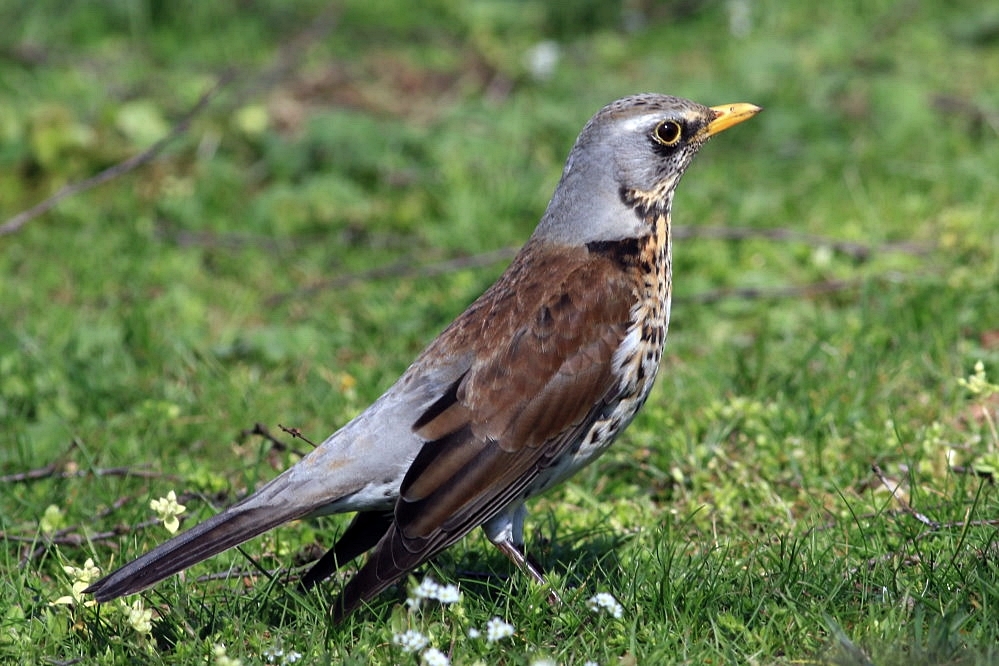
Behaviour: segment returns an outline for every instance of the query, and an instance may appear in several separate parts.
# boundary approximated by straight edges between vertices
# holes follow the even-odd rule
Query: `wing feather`
[[[542,248],[530,247],[516,259],[509,271],[427,350],[427,355],[477,345],[473,364],[460,380],[415,421],[414,431],[428,441],[414,460],[402,484],[393,523],[358,574],[345,588],[338,614],[348,612],[527,493],[540,474],[578,442],[615,399],[620,385],[614,374],[613,358],[630,325],[637,282],[619,263],[589,254],[585,248],[552,250],[549,257]]]

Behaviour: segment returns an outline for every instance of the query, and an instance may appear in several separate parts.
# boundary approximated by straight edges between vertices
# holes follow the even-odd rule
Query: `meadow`
[[[41,0],[0,5],[0,384],[0,662],[63,664],[493,664],[991,664],[999,660],[999,125],[999,11],[975,1],[885,0],[794,5],[773,0],[363,1],[127,2],[73,3]],[[168,524],[149,503],[176,493],[182,530],[259,487],[379,396],[432,338],[496,278],[542,214],[576,134],[594,111],[615,98],[645,90],[680,95],[709,105],[751,101],[765,111],[707,144],[684,178],[674,204],[674,305],[664,364],[644,411],[601,460],[530,505],[527,548],[547,569],[565,602],[556,609],[477,532],[337,627],[328,612],[343,576],[303,595],[293,581],[346,528],[347,516],[295,522],[125,600],[95,607],[79,591],[91,580],[169,538]],[[22,214],[67,187],[74,188],[44,212]]]

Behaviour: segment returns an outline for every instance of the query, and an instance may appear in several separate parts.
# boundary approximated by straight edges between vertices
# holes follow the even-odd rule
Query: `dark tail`
[[[333,621],[337,623],[390,586],[398,581],[415,568],[458,540],[467,530],[424,548],[414,548],[414,540],[408,540],[400,533],[397,525],[392,522],[362,567],[346,584],[341,595],[334,603],[332,610]]]
[[[281,524],[301,517],[309,512],[300,506],[285,507],[244,502],[236,505],[162,544],[158,547],[92,584],[84,592],[94,595],[97,601],[104,602],[140,591],[199,562],[248,540]]]
[[[301,579],[300,584],[303,590],[307,590],[331,575],[343,565],[374,547],[391,526],[394,515],[390,512],[371,511],[358,513],[333,547],[318,560]]]

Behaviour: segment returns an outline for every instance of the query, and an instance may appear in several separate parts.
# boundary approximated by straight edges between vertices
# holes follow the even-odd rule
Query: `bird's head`
[[[536,234],[551,240],[573,244],[629,238],[647,233],[641,218],[653,211],[667,215],[677,183],[700,147],[712,136],[753,116],[762,109],[754,105],[741,103],[709,107],[681,98],[655,94],[641,94],[620,99],[601,109],[584,127],[571,151],[558,186]]]

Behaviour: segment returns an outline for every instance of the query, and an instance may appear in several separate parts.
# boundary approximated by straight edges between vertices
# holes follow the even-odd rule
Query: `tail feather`
[[[199,562],[248,540],[279,525],[307,514],[308,510],[298,506],[275,506],[272,502],[265,505],[257,503],[249,504],[245,503],[236,505],[162,544],[158,547],[92,584],[84,592],[94,595],[97,601],[104,602],[141,591],[170,576]]]
[[[340,596],[334,603],[332,610],[334,624],[339,622],[390,586],[394,584],[415,568],[458,539],[453,539],[433,548],[413,551],[407,548],[404,538],[400,536],[397,525],[393,523],[389,527],[362,567],[346,584]]]
[[[354,559],[375,546],[391,526],[393,518],[392,512],[373,511],[358,513],[334,546],[317,561],[303,577],[300,582],[302,589],[307,590],[331,575],[342,565]]]
[[[332,620],[334,624],[339,624],[349,615],[403,577],[407,571],[394,571],[388,576],[384,577],[378,573],[376,564],[379,554],[376,549],[357,573],[348,581],[339,597],[333,602],[332,613]]]

